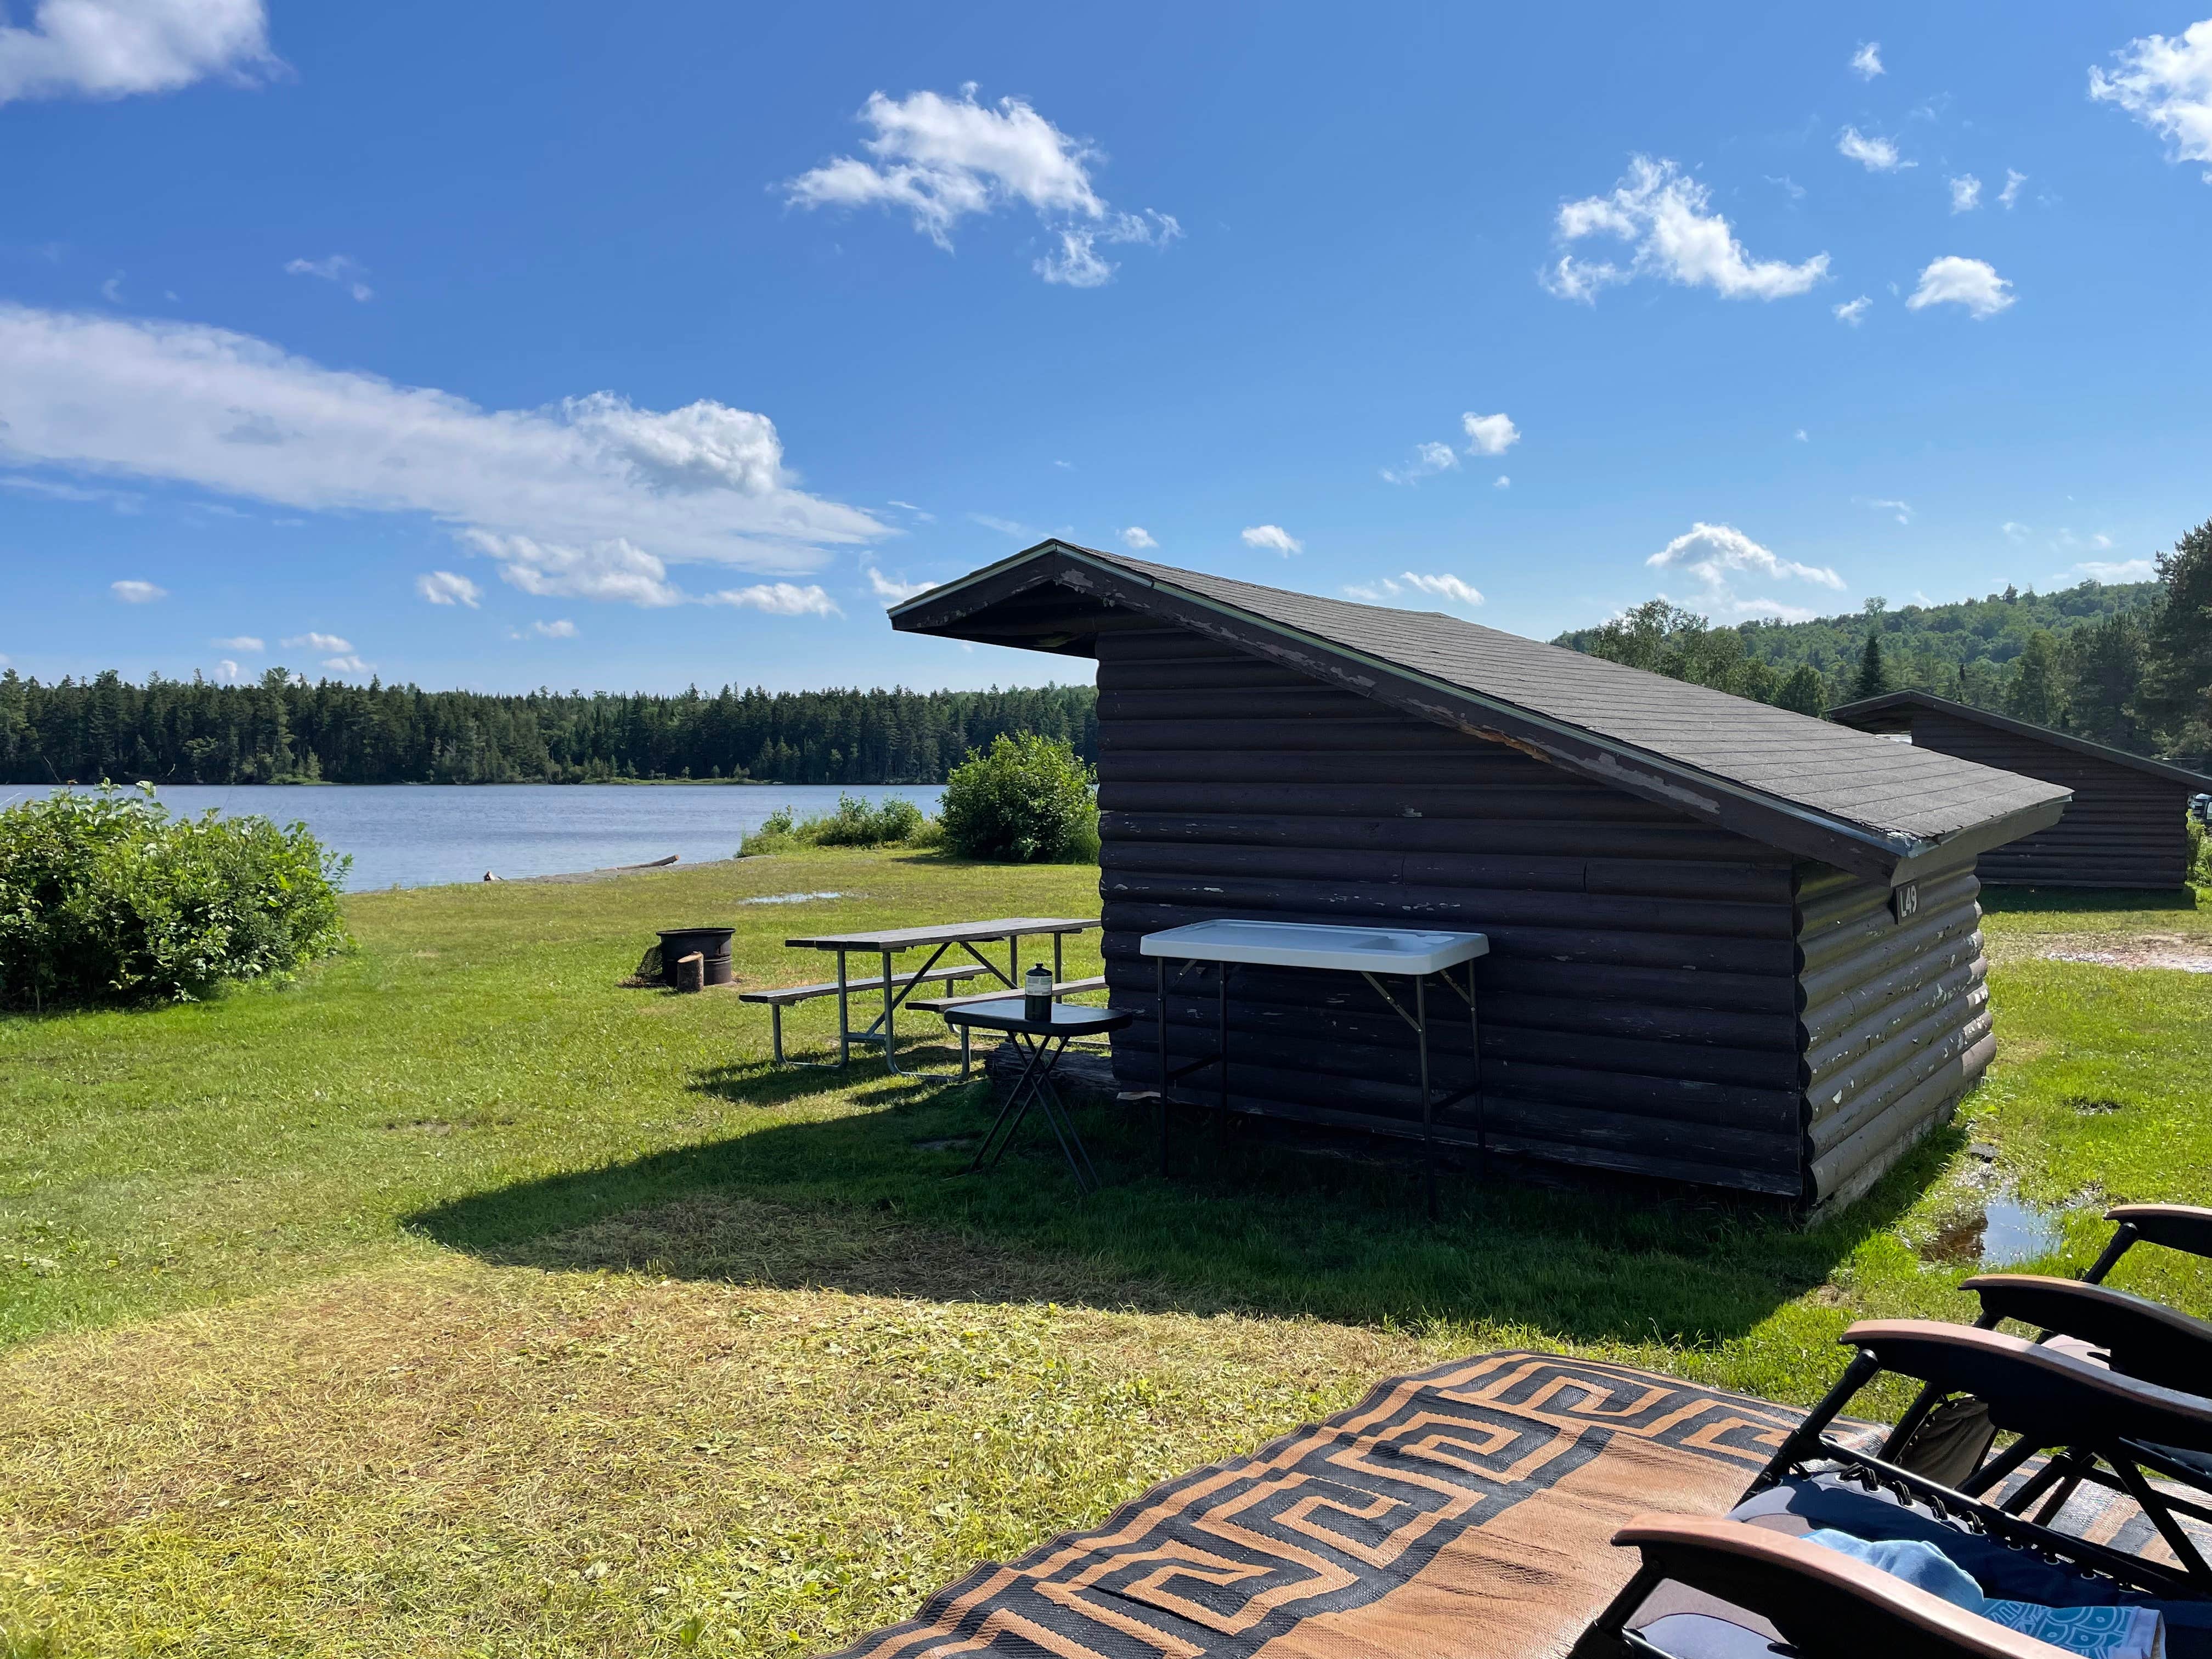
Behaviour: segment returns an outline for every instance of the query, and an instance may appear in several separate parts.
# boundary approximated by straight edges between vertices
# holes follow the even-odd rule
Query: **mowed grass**
[[[1864,1203],[1812,1229],[1724,1200],[1447,1181],[1433,1226],[1402,1164],[1305,1155],[1255,1135],[1187,1133],[1176,1179],[1153,1174],[1152,1124],[1090,1110],[1084,1126],[1109,1186],[1078,1203],[1049,1143],[1029,1139],[990,1177],[957,1174],[986,1117],[979,1089],[768,1068],[766,1014],[733,1000],[618,988],[657,927],[734,921],[738,973],[755,984],[813,978],[826,960],[783,950],[787,933],[1001,914],[1096,914],[1094,871],[967,867],[923,856],[815,852],[598,884],[491,885],[358,896],[348,907],[361,946],[300,979],[194,1008],[0,1022],[0,1652],[287,1654],[780,1653],[817,1650],[911,1613],[929,1589],[1105,1512],[1153,1482],[1339,1408],[1384,1374],[1509,1343],[1603,1354],[1802,1402],[1832,1380],[1853,1317],[1966,1312],[1965,1264],[1925,1255],[1996,1184],[2043,1202],[2198,1198],[2212,1191],[2212,981],[2037,959],[2035,938],[2149,932],[2212,939],[2203,911],[1992,900],[2001,1060],[1966,1111]],[[2212,1314],[2212,1278],[2140,1251],[2120,1278]],[[2085,1265],[2107,1231],[2089,1207],[2069,1223],[2054,1270]],[[1070,951],[1069,972],[1096,971],[1095,936]],[[742,901],[826,890],[845,896],[769,905]],[[819,1040],[820,1008],[791,1022]]]

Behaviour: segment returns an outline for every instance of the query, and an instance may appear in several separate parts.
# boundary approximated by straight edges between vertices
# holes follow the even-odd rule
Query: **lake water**
[[[942,794],[942,786],[653,785],[631,786],[174,786],[158,788],[159,799],[174,812],[196,814],[211,806],[227,815],[262,815],[282,823],[303,821],[324,844],[354,857],[346,887],[352,890],[481,880],[488,871],[504,879],[570,872],[652,861],[675,853],[683,864],[731,858],[744,836],[781,806],[803,817],[834,811],[842,793],[872,800],[904,798],[934,814]],[[0,786],[0,805],[53,793],[48,787]]]

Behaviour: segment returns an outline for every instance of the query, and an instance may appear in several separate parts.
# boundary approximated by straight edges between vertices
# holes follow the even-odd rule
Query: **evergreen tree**
[[[1883,655],[1881,632],[1878,627],[1868,632],[1851,690],[1851,701],[1881,696],[1892,689],[1888,670]]]
[[[2159,728],[2168,753],[2196,757],[2212,752],[2212,520],[2187,532],[2156,562],[2162,601],[2148,631],[2146,669],[2142,699],[2144,712]]]
[[[2066,720],[2069,729],[2101,743],[2131,750],[2141,744],[2144,734],[2138,710],[2147,641],[2142,626],[2134,614],[2122,613],[2071,632],[2062,653],[2062,678],[2066,689]]]
[[[2045,726],[2058,726],[2063,708],[2059,680],[2058,654],[2054,636],[2047,630],[2039,629],[2031,635],[2019,661],[2007,694],[2007,711],[2016,718]]]

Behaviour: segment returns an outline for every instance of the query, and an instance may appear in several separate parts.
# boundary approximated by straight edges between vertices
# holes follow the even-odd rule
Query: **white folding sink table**
[[[1161,1119],[1160,1164],[1164,1173],[1168,1164],[1170,1105],[1173,1084],[1210,1066],[1216,1068],[1216,1105],[1226,1111],[1229,1099],[1228,987],[1233,967],[1249,965],[1358,974],[1414,1032],[1418,1051],[1424,1149],[1429,1206],[1435,1209],[1434,1113],[1471,1098],[1474,1103],[1479,1154],[1486,1164],[1486,1127],[1483,1120],[1474,961],[1489,952],[1484,933],[1356,925],[1293,923],[1263,920],[1223,919],[1145,934],[1139,949],[1156,963],[1156,1019]],[[1215,1050],[1171,1069],[1169,1056],[1167,1008],[1170,962],[1181,963],[1174,978],[1212,963],[1218,981]],[[1474,1045],[1474,1083],[1437,1101],[1431,1087],[1427,993],[1432,977],[1464,1000]],[[1383,982],[1386,977],[1410,980],[1410,1010]],[[1464,966],[1464,984],[1451,972]]]

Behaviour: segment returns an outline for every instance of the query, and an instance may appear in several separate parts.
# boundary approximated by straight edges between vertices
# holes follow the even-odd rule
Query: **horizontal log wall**
[[[1971,865],[1917,881],[1917,911],[1902,924],[1893,916],[1890,890],[1823,866],[1805,864],[1796,872],[1796,900],[1808,1201],[1845,1204],[1863,1192],[1937,1121],[1984,1071],[1995,1050],[1979,926],[1978,881]]]
[[[2185,884],[2189,852],[2184,817],[2190,792],[2185,786],[2073,750],[1935,710],[1913,709],[1910,726],[1915,745],[2067,787],[2075,796],[2057,825],[1981,855],[1978,868],[1987,883],[2076,887],[2169,889]]]
[[[1102,867],[1106,969],[1114,1004],[1141,1017],[1115,1040],[1115,1076],[1128,1089],[1156,1084],[1155,964],[1137,950],[1143,933],[1223,915],[1326,922],[1366,921],[1483,931],[1492,950],[1478,965],[1480,1077],[1492,1145],[1522,1155],[1802,1198],[1805,1146],[1793,864],[1787,855],[1561,772],[1517,750],[1432,726],[1188,634],[1121,631],[1098,638]],[[1364,981],[1351,975],[1239,968],[1231,978],[1230,1105],[1314,1121],[1417,1133],[1419,1091],[1411,1032]],[[1173,1062],[1211,1051],[1218,1008],[1212,969],[1187,975],[1166,999]],[[1433,1082],[1439,1097],[1468,1085],[1478,1062],[1462,1003],[1431,992]],[[1464,1108],[1438,1116],[1443,1139],[1472,1141],[1474,1114]],[[1177,1086],[1196,1097],[1213,1091],[1210,1070]]]

